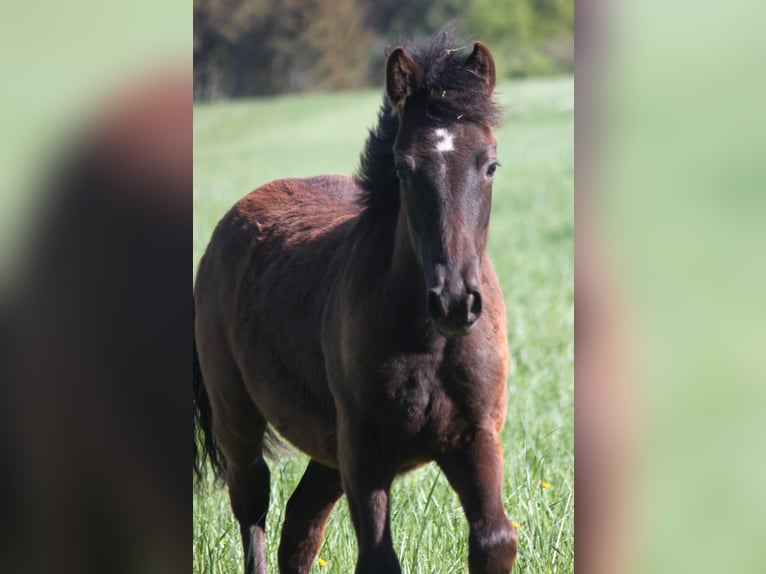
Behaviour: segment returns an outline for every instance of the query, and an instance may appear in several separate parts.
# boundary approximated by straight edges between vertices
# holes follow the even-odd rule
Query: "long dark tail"
[[[226,470],[226,462],[222,452],[212,433],[212,410],[200,368],[195,333],[193,328],[193,470],[197,484],[201,483],[204,477],[203,470],[206,461],[209,461],[216,479],[222,478]],[[193,302],[193,317],[195,312]]]

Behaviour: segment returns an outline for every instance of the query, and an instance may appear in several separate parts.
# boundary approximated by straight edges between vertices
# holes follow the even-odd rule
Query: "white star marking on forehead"
[[[449,131],[443,128],[437,128],[434,132],[435,136],[437,137],[436,150],[443,153],[454,150],[453,137],[449,132]]]

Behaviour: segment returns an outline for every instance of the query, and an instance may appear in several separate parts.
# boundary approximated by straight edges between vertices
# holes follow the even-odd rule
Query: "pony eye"
[[[499,163],[495,162],[491,162],[487,168],[486,173],[487,177],[492,177],[495,173],[496,170],[499,165]]]

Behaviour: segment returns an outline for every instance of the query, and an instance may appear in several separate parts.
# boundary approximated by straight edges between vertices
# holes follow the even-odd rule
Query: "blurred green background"
[[[766,344],[766,80],[763,71],[763,24],[766,19],[766,4],[752,0],[721,2],[620,2],[601,20],[590,62],[597,66],[578,103],[590,111],[578,144],[579,169],[591,175],[578,190],[578,201],[588,216],[577,221],[598,233],[598,245],[613,273],[625,307],[619,316],[634,343],[630,348],[630,398],[637,441],[630,451],[632,477],[625,498],[633,512],[622,521],[622,534],[632,547],[623,561],[637,572],[669,573],[686,572],[766,572],[765,529]]]
[[[351,89],[381,84],[385,47],[403,38],[418,39],[434,34],[452,19],[458,19],[458,34],[481,40],[492,47],[500,77],[572,72],[574,56],[574,0],[194,0],[194,68],[195,100],[203,100],[317,90]]]

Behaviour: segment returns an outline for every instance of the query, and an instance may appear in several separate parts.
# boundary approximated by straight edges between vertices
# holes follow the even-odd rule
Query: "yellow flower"
[[[519,529],[520,527],[519,523],[515,521],[512,521],[512,524],[515,529]]]
[[[318,562],[319,567],[323,568],[327,566],[327,561],[320,557],[317,562]]]
[[[219,542],[219,543],[221,547],[225,547],[226,543],[226,541],[225,539],[221,539]]]
[[[540,484],[543,489],[547,489],[550,488],[550,484],[548,482],[544,481],[543,480]]]

